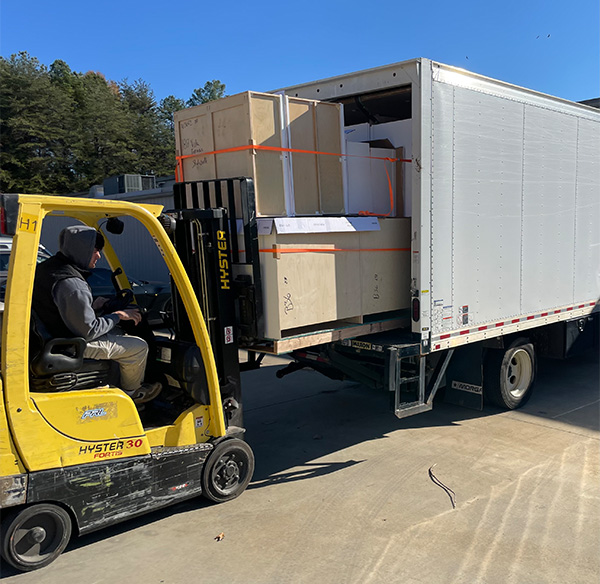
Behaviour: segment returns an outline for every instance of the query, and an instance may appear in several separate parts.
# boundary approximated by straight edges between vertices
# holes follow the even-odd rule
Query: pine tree
[[[66,172],[69,165],[69,155],[65,148],[68,138],[68,127],[72,109],[67,95],[52,84],[46,68],[24,51],[7,59],[0,58],[0,75],[2,79],[2,88],[0,92],[0,144],[2,151],[0,169],[0,188],[4,191],[16,191],[36,193],[61,192],[69,188],[72,177]]]
[[[8,58],[0,58],[0,149],[0,191],[60,194],[83,191],[111,176],[130,173],[170,175],[175,168],[174,112],[186,108],[186,102],[172,95],[165,98],[158,105],[149,84],[140,79],[130,84],[127,80],[117,83],[105,79],[101,73],[91,71],[84,74],[73,72],[66,62],[57,59],[48,68],[24,51]],[[196,89],[187,104],[202,103],[225,96],[225,85],[216,80],[206,82],[203,88]]]
[[[193,91],[192,95],[187,102],[187,106],[190,107],[225,97],[225,85],[218,80],[206,81],[204,88],[198,88]]]

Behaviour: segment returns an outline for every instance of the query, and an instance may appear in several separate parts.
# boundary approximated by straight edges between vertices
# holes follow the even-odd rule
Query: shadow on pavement
[[[432,411],[400,420],[395,417],[390,406],[389,395],[355,383],[333,381],[309,370],[299,371],[282,380],[275,378],[276,365],[257,372],[247,372],[244,377],[246,438],[255,452],[256,466],[252,488],[283,482],[295,481],[333,472],[357,463],[343,458],[343,450],[355,444],[384,439],[392,432],[458,425],[468,420],[501,414],[503,410],[490,406],[479,412],[443,403],[443,394],[437,397]],[[599,430],[600,410],[598,355],[592,352],[564,361],[540,360],[535,390],[529,402],[519,411],[542,419],[559,421],[588,430]],[[319,460],[336,453],[337,461]]]
[[[336,382],[310,371],[300,371],[281,381],[274,376],[279,366],[271,366],[243,374],[246,438],[256,454],[256,469],[249,490],[313,478],[336,472],[364,462],[346,458],[344,450],[356,444],[386,439],[391,432],[459,425],[466,420],[497,415],[502,412],[494,408],[486,408],[480,412],[449,405],[438,399],[432,411],[402,420],[397,419],[390,408],[389,395],[351,382]],[[538,366],[537,387],[529,403],[519,411],[542,419],[555,420],[590,430],[599,430],[600,408],[598,354],[590,353],[565,361],[541,360]],[[178,514],[194,512],[212,504],[199,497],[191,499],[72,540],[65,553]],[[0,573],[0,580],[19,573],[3,562]]]

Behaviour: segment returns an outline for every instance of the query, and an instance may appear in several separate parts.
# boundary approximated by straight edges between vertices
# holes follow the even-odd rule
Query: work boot
[[[137,389],[127,393],[131,397],[135,404],[142,404],[150,401],[156,398],[160,393],[162,389],[162,384],[159,382],[155,382],[153,383],[144,383]]]

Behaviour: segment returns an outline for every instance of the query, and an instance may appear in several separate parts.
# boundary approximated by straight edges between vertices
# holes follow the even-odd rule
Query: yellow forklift
[[[188,186],[181,184],[179,200],[188,208],[163,215],[161,206],[135,204],[117,200],[0,194],[2,233],[13,237],[2,319],[0,401],[0,477],[1,553],[4,560],[22,572],[42,568],[56,559],[67,545],[72,534],[83,534],[200,494],[217,503],[239,496],[251,481],[255,457],[243,437],[236,317],[232,263],[231,233],[237,234],[236,219],[228,217],[226,207],[194,208]],[[123,267],[110,242],[128,221],[136,220],[146,228],[166,263],[171,276],[173,314],[166,318],[171,332],[151,331],[148,374],[164,382],[161,395],[141,409],[118,386],[110,362],[83,360],[84,339],[49,339],[32,310],[32,295],[40,235],[44,221],[51,217],[67,217],[102,231],[106,241],[104,253],[112,272],[117,296],[127,303],[135,301]],[[246,275],[242,288],[244,297],[254,296],[252,278]]]

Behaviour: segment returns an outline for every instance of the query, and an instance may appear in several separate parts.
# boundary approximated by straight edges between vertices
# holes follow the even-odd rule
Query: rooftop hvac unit
[[[104,191],[104,195],[107,196],[124,193],[148,190],[156,188],[156,183],[154,175],[126,174],[108,178],[103,181]]]

